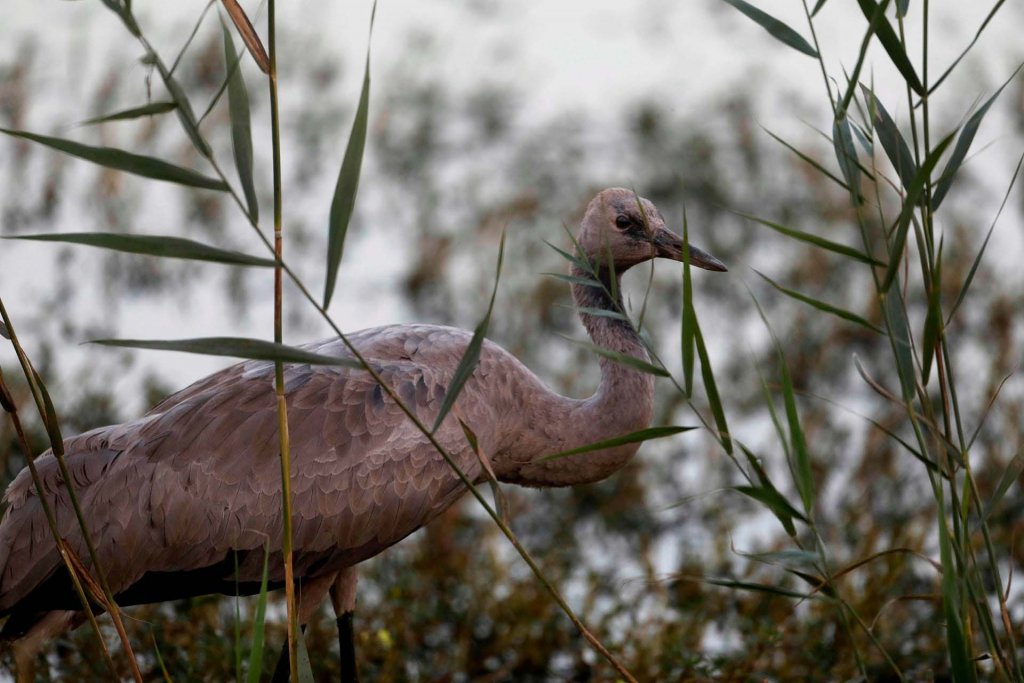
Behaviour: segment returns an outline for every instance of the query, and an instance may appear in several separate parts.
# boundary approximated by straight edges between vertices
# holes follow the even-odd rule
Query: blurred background
[[[855,372],[853,357],[888,386],[896,386],[886,339],[803,307],[770,288],[755,272],[878,321],[868,272],[787,239],[736,214],[744,211],[846,244],[860,244],[847,193],[772,138],[772,132],[838,174],[829,139],[832,116],[819,63],[782,45],[724,2],[385,0],[378,9],[372,44],[369,134],[359,195],[331,312],[343,330],[414,320],[472,328],[486,308],[501,231],[509,235],[505,266],[489,334],[563,394],[586,396],[597,384],[596,359],[558,335],[582,336],[566,284],[542,274],[566,268],[544,239],[564,248],[590,196],[605,186],[629,186],[652,200],[679,230],[685,207],[692,241],[729,264],[728,275],[695,272],[695,301],[733,435],[756,452],[787,495],[794,489],[767,411],[760,376],[775,377],[775,356],[755,298],[781,341],[798,391],[819,491],[818,523],[838,567],[895,547],[934,556],[934,500],[918,463],[864,417],[885,425],[897,418]],[[888,669],[863,633],[849,631],[834,604],[712,586],[701,578],[730,578],[786,589],[807,590],[794,576],[748,556],[791,547],[774,517],[726,487],[739,483],[736,467],[703,431],[645,444],[631,467],[597,486],[537,492],[509,488],[515,530],[593,629],[641,680],[851,678],[860,655],[881,681]],[[0,293],[56,402],[68,434],[139,415],[167,394],[227,363],[199,356],[118,351],[79,345],[88,339],[272,335],[272,278],[266,272],[6,240],[0,243]],[[366,680],[457,681],[612,680],[612,671],[594,655],[473,502],[468,501],[364,567],[357,614],[358,650]],[[0,33],[0,126],[119,147],[193,167],[201,162],[173,116],[81,127],[85,119],[167,97],[136,43],[100,2],[13,2],[6,5]],[[361,84],[371,4],[284,3],[279,10],[286,256],[314,292],[322,290],[328,209]],[[86,231],[176,234],[255,254],[261,246],[227,198],[113,173],[11,137],[0,139],[0,235]],[[1024,297],[1024,200],[1011,193],[968,300],[948,333],[956,336],[960,397],[972,431],[1004,377],[1020,368]],[[943,675],[947,668],[943,630],[935,628],[937,574],[927,562],[904,554],[875,560],[844,577],[843,594],[909,676]],[[1024,78],[1016,77],[990,112],[940,216],[948,272],[966,274],[999,208],[1024,145]],[[175,681],[231,679],[234,600],[211,597],[130,609],[134,642],[155,675],[154,642]],[[933,131],[952,131],[1024,61],[1017,31],[1024,11],[1008,3],[933,103]],[[676,264],[636,268],[625,285],[634,312],[652,282],[644,324],[669,369],[679,373],[681,273]],[[978,437],[976,477],[990,488],[1022,445],[1024,382],[1011,374]],[[201,114],[226,77],[217,5],[204,19],[175,72]],[[830,0],[815,22],[823,54],[833,78],[854,64],[866,23],[855,2]],[[974,2],[931,7],[931,68],[938,74],[969,44],[989,9]],[[167,63],[177,56],[207,4],[134,3],[139,23]],[[268,99],[263,79],[248,57],[242,63],[252,102],[258,191],[265,217],[271,205]],[[76,681],[102,675],[92,636],[84,628],[62,641],[51,656],[52,676]],[[1014,568],[1023,560],[1024,502],[1014,486],[999,510],[997,542]],[[292,292],[286,293],[286,342],[298,343],[328,336],[324,323]],[[307,633],[314,668],[326,681],[337,677],[333,623],[326,614]],[[906,92],[893,73],[872,70],[871,52],[865,68],[898,125],[907,121]],[[698,424],[692,408],[665,383],[659,387],[656,424]],[[203,127],[221,158],[231,159],[226,100],[205,117]],[[6,484],[24,464],[8,423],[0,423],[0,483]],[[800,2],[763,2],[764,9],[808,35]],[[1020,633],[1024,607],[1016,588],[1009,618]],[[11,382],[17,365],[4,345],[0,363]],[[264,36],[266,9],[244,2]],[[912,2],[907,34],[919,35],[920,14]],[[284,640],[279,622],[270,632],[271,650]],[[46,433],[35,423],[34,441],[42,450]],[[921,301],[910,291],[912,325]]]

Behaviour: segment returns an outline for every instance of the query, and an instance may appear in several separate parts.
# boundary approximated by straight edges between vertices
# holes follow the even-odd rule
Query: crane
[[[109,584],[120,606],[215,593],[256,594],[267,560],[270,588],[283,587],[281,493],[273,362],[248,360],[211,375],[174,394],[136,420],[92,430],[64,441],[68,466]],[[329,594],[337,617],[345,676],[356,679],[351,634],[356,591],[356,566],[424,526],[459,499],[467,489],[449,465],[367,371],[341,366],[287,365],[285,382],[292,457],[294,575],[299,586],[299,622],[305,624]],[[603,480],[628,463],[640,445],[632,443],[557,459],[546,456],[647,428],[653,417],[654,376],[601,355],[598,391],[583,400],[554,393],[512,354],[485,339],[476,368],[434,436],[473,481],[484,482],[488,474],[457,421],[469,425],[498,480],[530,487],[570,486]],[[682,261],[683,244],[651,202],[624,188],[602,190],[587,206],[577,235],[572,290],[584,326],[595,346],[648,361],[642,340],[628,318],[599,313],[623,311],[618,279],[628,268],[657,257]],[[8,486],[0,529],[0,616],[8,616],[0,636],[11,642],[21,681],[48,640],[80,624],[84,618],[26,468]],[[468,331],[435,325],[401,324],[362,330],[347,337],[387,385],[426,425],[433,422],[472,336]],[[46,496],[54,501],[60,533],[89,568],[88,556],[54,457],[49,451],[35,460]],[[302,347],[322,355],[350,356],[340,339],[329,339]],[[715,257],[690,245],[690,264],[709,270],[727,270]]]

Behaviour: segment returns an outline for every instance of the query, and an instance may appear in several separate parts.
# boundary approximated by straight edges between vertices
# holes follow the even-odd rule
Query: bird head
[[[615,271],[620,272],[640,263],[659,257],[679,261],[683,261],[683,245],[681,237],[668,229],[661,214],[652,202],[637,195],[634,191],[622,188],[609,188],[598,193],[588,205],[582,221],[578,239],[579,247],[585,257],[593,264],[613,264]],[[688,250],[691,265],[714,271],[727,271],[725,265],[706,252],[690,244]]]

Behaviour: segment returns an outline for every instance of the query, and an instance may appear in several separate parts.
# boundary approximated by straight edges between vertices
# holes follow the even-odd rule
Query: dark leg
[[[348,567],[340,572],[330,589],[330,594],[338,628],[340,657],[341,683],[358,683],[358,672],[355,654],[355,637],[353,623],[353,617],[355,605],[355,593],[357,578],[355,567]]]
[[[346,611],[339,616],[336,621],[338,629],[341,673],[341,683],[358,683],[358,671],[356,662],[352,611]]]
[[[287,639],[282,647],[274,672],[271,683],[289,683],[290,673],[290,662]],[[300,627],[303,633],[305,632],[306,624],[302,624]]]

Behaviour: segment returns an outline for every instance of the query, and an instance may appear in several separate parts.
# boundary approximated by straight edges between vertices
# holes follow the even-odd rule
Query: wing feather
[[[220,564],[233,568],[229,553],[240,550],[240,581],[257,581],[262,568],[262,546],[270,543],[272,579],[281,580],[281,511],[276,408],[272,364],[250,361],[226,369],[171,396],[139,420],[90,432],[66,441],[71,477],[82,499],[109,580],[115,592],[124,592],[148,573],[188,571]],[[384,550],[431,520],[464,493],[464,486],[434,448],[366,372],[342,367],[288,366],[286,380],[292,450],[293,528],[297,564],[324,573],[353,564]],[[27,471],[21,472],[4,496],[9,505],[0,524],[0,614],[7,613],[61,567]],[[372,355],[384,379],[425,423],[433,419],[462,351],[456,347],[446,364],[422,353],[436,328],[414,325],[404,329],[384,328],[353,335]],[[37,459],[47,493],[56,495],[60,531],[89,564],[51,453]],[[435,435],[474,481],[483,473],[456,423],[449,417]],[[465,389],[480,424],[495,418],[486,402],[486,387],[469,382]],[[321,353],[342,354],[339,341],[311,346]],[[470,335],[453,330],[447,334],[464,347]],[[196,585],[196,595],[210,590]]]

